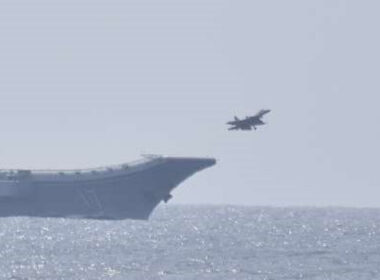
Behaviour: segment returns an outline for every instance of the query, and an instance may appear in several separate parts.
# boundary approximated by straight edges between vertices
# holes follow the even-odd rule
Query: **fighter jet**
[[[256,115],[252,116],[248,116],[244,119],[241,119],[241,121],[238,117],[234,116],[234,121],[227,122],[228,125],[233,125],[227,130],[252,130],[252,128],[257,129],[257,126],[263,125],[265,124],[261,119],[264,115],[270,112],[272,110],[260,110]]]

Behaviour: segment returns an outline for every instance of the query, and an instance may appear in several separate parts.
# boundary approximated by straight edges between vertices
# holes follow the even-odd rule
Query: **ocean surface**
[[[170,205],[158,207],[149,221],[107,221],[25,218],[0,218],[0,279],[124,279],[213,279],[217,280],[244,279],[272,280],[283,279],[343,280],[380,279],[380,209],[322,208],[277,208],[214,206],[175,206]]]

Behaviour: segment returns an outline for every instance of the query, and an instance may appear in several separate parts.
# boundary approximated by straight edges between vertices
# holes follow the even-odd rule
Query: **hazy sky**
[[[186,156],[213,156],[220,160],[218,165],[198,175],[179,187],[174,193],[176,203],[217,203],[263,205],[313,205],[380,206],[380,125],[380,72],[379,1],[297,0],[229,0],[35,0],[0,0],[0,167],[57,168],[88,167],[124,162],[139,158],[139,154],[146,153]],[[269,125],[252,132],[228,132],[224,124],[236,115],[243,118],[263,108],[273,109],[265,118]]]

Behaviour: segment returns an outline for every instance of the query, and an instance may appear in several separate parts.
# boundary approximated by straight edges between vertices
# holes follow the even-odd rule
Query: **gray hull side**
[[[41,182],[21,182],[14,188],[19,190],[17,194],[13,194],[9,196],[0,197],[0,217],[19,216],[52,217],[62,217],[102,219],[148,219],[153,210],[161,201],[165,200],[170,196],[170,192],[183,181],[196,172],[215,164],[216,161],[188,159],[172,159],[135,173],[100,179],[77,182],[63,182],[57,181]]]

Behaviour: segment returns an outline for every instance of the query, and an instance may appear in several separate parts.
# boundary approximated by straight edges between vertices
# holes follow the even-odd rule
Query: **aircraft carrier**
[[[166,157],[161,156],[148,156],[137,162],[113,166],[91,169],[65,170],[0,170],[0,217],[20,216],[43,217],[63,217],[97,219],[148,219],[155,207],[163,201],[167,202],[171,197],[171,191],[187,178],[199,171],[212,166],[216,163],[215,159],[209,158]]]

